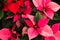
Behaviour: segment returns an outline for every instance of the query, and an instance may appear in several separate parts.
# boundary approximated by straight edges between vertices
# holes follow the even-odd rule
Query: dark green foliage
[[[41,13],[39,12],[37,12],[34,19],[35,22],[39,22],[37,21],[43,17]]]
[[[2,11],[0,11],[0,20],[3,18],[4,14],[4,12]]]
[[[29,40],[27,35],[25,33],[25,35],[20,37],[20,40]]]
[[[40,35],[39,35],[35,38],[31,40],[43,40],[42,36]]]

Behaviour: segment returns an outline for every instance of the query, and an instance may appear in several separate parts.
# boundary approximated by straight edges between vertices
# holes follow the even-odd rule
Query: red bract
[[[33,0],[33,2],[37,9],[44,12],[45,15],[51,19],[53,19],[54,13],[55,12],[59,10],[60,8],[60,7],[57,3],[53,2],[50,0]]]
[[[21,25],[19,18],[20,20],[20,15],[14,15],[13,22],[17,22],[15,23],[18,28],[20,27],[20,23]]]
[[[51,30],[49,26],[47,26],[47,23],[48,23],[49,19],[46,18],[45,17],[40,19],[40,20],[38,21],[38,23],[36,23],[34,22],[34,16],[31,15],[27,15],[30,20],[25,20],[26,23],[30,27],[28,28],[28,36],[29,36],[29,39],[32,39],[38,36],[38,34],[43,35],[43,36],[52,36],[52,33]],[[47,30],[49,30],[49,32]],[[50,32],[50,33],[49,32]],[[51,34],[50,34],[51,33]],[[44,35],[45,34],[45,35]]]
[[[29,0],[24,0],[26,1],[21,0],[17,1],[14,3],[13,4],[12,0],[9,1],[9,0],[8,1],[8,5],[4,4],[5,5],[6,5],[3,9],[4,11],[8,11],[8,10],[12,12],[14,13],[12,14],[16,14],[18,11],[19,13],[22,12],[25,14],[30,14],[32,10],[31,5],[29,4],[31,4]],[[26,8],[24,8],[20,9],[21,5],[23,8],[25,4]],[[28,10],[29,10],[29,11],[28,12]]]
[[[7,0],[8,4],[11,4],[13,1],[14,0]]]
[[[4,6],[3,11],[8,11],[7,3],[6,5],[4,2]]]
[[[18,10],[19,13],[23,12],[24,14],[21,14],[21,15],[23,18],[27,18],[27,16],[26,16],[27,14],[31,14],[32,8],[30,7],[30,2],[28,1],[25,2],[25,6],[26,6],[26,8],[22,8],[22,9]],[[20,15],[16,15],[14,16],[14,22],[17,21],[20,18]],[[29,11],[28,11],[29,10]],[[25,15],[24,14],[25,14]]]
[[[15,14],[16,14],[21,4],[21,2],[19,1],[15,2],[17,3],[13,3],[8,6],[8,9]]]
[[[52,29],[53,33],[54,36],[49,37],[45,37],[45,40],[60,40],[60,30],[59,32],[60,27],[60,23],[55,23],[57,24],[52,25]]]
[[[18,11],[19,13],[23,12],[25,14],[31,14],[32,10],[31,6],[30,3],[31,5],[30,1],[26,1],[25,3],[24,1],[24,6],[25,4],[24,8],[19,9]]]
[[[7,0],[7,5],[5,2],[4,5],[3,11],[8,11],[9,9],[8,10],[8,5],[12,4],[13,0]]]
[[[32,9],[30,5],[30,2],[28,1],[25,2],[26,9],[24,11],[25,14],[31,14]],[[29,11],[28,12],[28,10],[29,10]]]
[[[14,3],[10,0],[11,1],[8,0],[8,6],[6,3],[6,5],[3,9],[4,11],[8,10],[14,13],[15,15],[22,4],[22,1],[18,1]]]

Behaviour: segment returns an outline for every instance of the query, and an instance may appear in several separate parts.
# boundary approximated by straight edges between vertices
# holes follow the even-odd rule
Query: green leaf
[[[4,14],[4,12],[2,11],[0,11],[0,20],[3,18]]]
[[[42,36],[40,35],[39,35],[35,38],[31,40],[43,40]]]
[[[60,20],[60,18],[56,12],[53,19],[54,20]]]
[[[27,35],[22,36],[24,37],[20,37],[20,40],[29,40]]]
[[[6,15],[11,16],[15,15],[11,12],[9,10],[6,14]]]
[[[4,20],[2,20],[3,26],[5,28],[11,28],[13,24],[12,20],[11,19],[7,20],[2,19]]]
[[[34,20],[37,22],[39,22],[37,21],[43,17],[43,15],[38,11],[35,16]]]

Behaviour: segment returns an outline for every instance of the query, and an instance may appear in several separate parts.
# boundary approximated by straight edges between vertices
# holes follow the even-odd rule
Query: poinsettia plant
[[[0,0],[0,40],[60,40],[60,13],[59,15],[60,11],[60,5],[58,0],[54,1],[55,0]]]

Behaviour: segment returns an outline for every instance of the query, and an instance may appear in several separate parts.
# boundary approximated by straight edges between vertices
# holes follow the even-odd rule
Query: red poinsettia
[[[30,4],[31,4],[30,1],[25,1],[24,4],[25,6],[17,11],[20,13],[23,12],[25,14],[31,14],[32,10],[32,8]]]
[[[20,13],[21,12],[25,13],[25,14],[30,14],[32,10],[31,6],[30,5],[31,4],[29,0],[25,0],[24,2],[23,0],[16,1],[14,4],[12,0],[10,0],[10,1],[8,0],[8,5],[7,4],[4,4],[4,8],[3,9],[4,11],[8,11],[8,10],[14,13],[13,14],[16,14],[18,12]],[[22,7],[25,7],[26,6],[26,8],[22,8],[21,10],[20,8],[22,6]],[[26,5],[24,6],[24,5]],[[23,6],[22,5],[23,5]],[[28,10],[29,10],[29,11]]]
[[[15,14],[16,14],[19,8],[22,4],[22,1],[18,0],[20,1],[16,1],[14,4],[12,0],[8,0],[8,4],[3,4],[6,5],[3,9],[4,11],[8,11],[8,10],[14,13]]]

